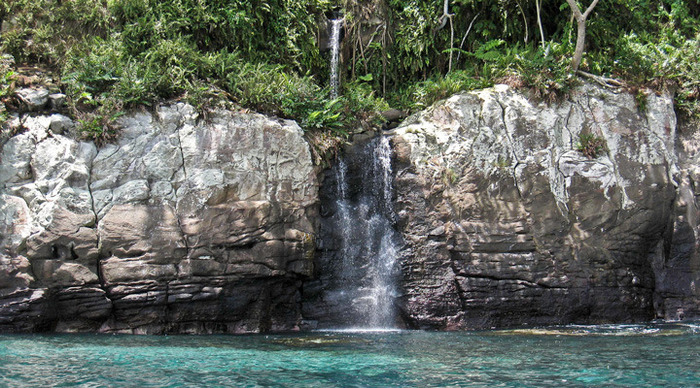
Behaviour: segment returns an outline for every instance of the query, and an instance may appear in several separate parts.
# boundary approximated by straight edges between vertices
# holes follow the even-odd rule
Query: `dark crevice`
[[[110,302],[110,309],[109,316],[106,320],[116,321],[116,317],[114,309],[114,302],[110,296],[103,271],[103,264],[102,262],[104,258],[101,251],[101,238],[99,228],[99,217],[95,205],[95,201],[91,185],[93,182],[93,175],[94,162],[100,150],[96,150],[97,152],[93,158],[89,162],[87,185],[88,192],[90,197],[90,206],[93,213],[94,223],[92,227],[95,230],[97,255],[95,266],[96,273],[99,283],[99,287],[104,293],[105,298]],[[115,151],[112,155],[116,154],[121,147],[116,147]],[[108,253],[111,257],[111,252]]]
[[[468,307],[464,297],[466,291],[462,287],[458,280],[458,276],[459,271],[457,270],[455,260],[450,260],[450,266],[453,273],[453,281],[458,294],[461,310],[462,311],[466,311]]]
[[[175,216],[177,220],[178,228],[181,234],[181,237],[185,245],[187,253],[186,257],[190,258],[190,255],[192,248],[182,225],[182,218],[178,211],[179,203],[179,199],[177,195],[177,188],[173,186],[173,192],[175,200]],[[171,182],[175,180],[173,179],[180,169],[182,169],[185,181],[186,181],[188,176],[186,168],[185,161],[184,152],[182,148],[182,144],[180,134],[181,126],[180,124],[176,130],[177,136],[177,145],[180,155],[182,162],[181,166],[177,169],[176,169],[171,178]]]

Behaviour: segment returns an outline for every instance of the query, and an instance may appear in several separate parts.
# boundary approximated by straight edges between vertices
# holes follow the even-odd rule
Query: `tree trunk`
[[[542,24],[541,15],[541,4],[540,0],[536,0],[536,6],[537,20],[540,33],[541,37],[541,40],[542,50],[545,51],[545,38]]]
[[[577,71],[580,65],[585,45],[586,25],[586,20],[577,20],[577,38],[575,50],[572,63],[572,68],[574,72]]]
[[[566,0],[572,11],[572,15],[577,22],[577,39],[572,66],[574,72],[578,70],[582,57],[585,45],[586,24],[586,20],[599,0],[594,0],[589,6],[584,13],[582,13],[575,0]]]

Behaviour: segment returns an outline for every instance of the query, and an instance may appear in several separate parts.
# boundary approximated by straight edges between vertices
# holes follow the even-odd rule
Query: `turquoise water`
[[[700,323],[678,323],[661,325],[571,326],[554,328],[450,333],[404,331],[396,332],[318,332],[290,335],[206,336],[45,335],[0,335],[0,387],[36,386],[41,387],[330,387],[583,387],[587,386],[640,387],[659,386],[700,387]]]

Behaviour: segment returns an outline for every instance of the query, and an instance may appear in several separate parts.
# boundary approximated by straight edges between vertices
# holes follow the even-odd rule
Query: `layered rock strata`
[[[312,271],[318,186],[308,145],[303,139],[301,129],[293,122],[268,118],[260,115],[217,111],[205,120],[199,117],[190,105],[180,104],[159,107],[155,113],[136,113],[120,120],[120,142],[97,149],[92,143],[78,142],[64,135],[73,123],[61,115],[23,117],[24,132],[11,138],[2,148],[0,171],[0,331],[89,331],[145,333],[249,332],[295,330],[300,319],[300,284]]]
[[[690,290],[693,265],[697,266],[697,255],[685,253],[696,248],[697,216],[693,173],[679,173],[675,151],[676,121],[671,97],[650,95],[643,111],[636,106],[633,96],[590,86],[581,87],[567,102],[553,105],[535,104],[506,86],[500,85],[487,90],[456,95],[411,118],[396,130],[393,139],[396,162],[395,186],[398,227],[406,240],[402,262],[403,284],[398,306],[409,328],[454,329],[569,323],[630,322],[661,317],[676,318],[689,306],[697,305],[697,294]],[[601,141],[604,147],[590,158],[576,150],[590,141]],[[691,183],[681,185],[689,198],[683,205],[676,200],[676,182],[681,175]],[[678,244],[679,232],[688,234],[687,245]],[[674,220],[675,213],[687,213],[689,217]]]
[[[12,119],[9,126],[23,129],[4,143],[0,155],[0,332],[87,331],[135,333],[191,333],[284,331],[315,327],[342,327],[347,319],[329,309],[328,284],[341,282],[325,269],[336,267],[339,232],[318,226],[338,215],[333,190],[339,179],[328,171],[320,194],[309,148],[296,124],[259,115],[217,111],[204,120],[189,105],[177,104],[121,118],[119,143],[97,149],[93,144],[71,140],[74,123],[65,116],[34,113]],[[633,96],[587,85],[577,90],[567,101],[549,106],[534,103],[506,85],[454,96],[408,119],[388,134],[393,148],[394,218],[403,246],[397,254],[397,326],[445,330],[566,323],[629,322],[656,318],[677,319],[700,317],[700,135],[692,130],[677,131],[671,96],[650,94],[641,110]],[[347,152],[349,194],[368,179],[365,159],[352,157],[361,142]],[[594,140],[604,145],[591,158],[576,150]]]

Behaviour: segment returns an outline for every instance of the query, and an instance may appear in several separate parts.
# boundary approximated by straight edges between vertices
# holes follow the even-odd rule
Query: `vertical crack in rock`
[[[553,190],[558,208],[564,217],[570,218],[571,214],[571,208],[569,203],[570,199],[568,192],[568,188],[566,182],[566,177],[564,173],[561,169],[561,154],[557,158],[551,157],[551,162],[556,170],[556,173],[560,179],[557,184]],[[551,182],[555,182],[555,177],[551,177],[550,184],[550,188],[552,186]],[[557,194],[561,193],[561,199]]]
[[[87,184],[88,193],[90,198],[90,204],[94,217],[94,227],[96,231],[97,239],[97,244],[99,248],[99,244],[100,238],[98,228],[98,221],[99,223],[98,213],[95,207],[95,201],[92,190],[93,170],[94,165],[94,161],[97,156],[98,152],[97,147],[95,153],[95,154],[89,161],[88,175]]]
[[[187,252],[186,257],[190,257],[191,250],[189,245],[189,241],[186,236],[182,224],[182,219],[178,208],[179,204],[178,192],[177,188],[173,188],[175,203],[175,213],[177,224],[184,242],[185,246]],[[186,182],[188,176],[186,166],[184,151],[182,147],[182,143],[181,136],[180,132],[182,128],[182,123],[179,123],[176,129],[178,146],[182,163],[175,171],[172,178],[171,177],[171,182],[174,181],[174,178],[178,173],[181,169]],[[179,272],[179,266],[176,266]]]
[[[181,121],[176,129],[178,145],[178,147],[182,161],[182,163],[180,167],[182,170],[186,181],[188,177],[184,152],[184,151],[182,147],[181,131],[183,125]],[[179,167],[174,174],[176,175],[179,170]]]
[[[569,103],[569,109],[565,117],[557,119],[554,125],[548,128],[548,134],[551,139],[559,139],[564,137],[564,131],[568,132],[568,148],[563,140],[561,143],[553,141],[549,149],[547,165],[547,173],[550,189],[554,197],[556,206],[562,216],[567,217],[569,212],[568,201],[568,194],[565,182],[566,177],[560,167],[560,158],[565,153],[564,149],[573,149],[573,136],[568,128],[571,115],[573,111],[573,106]]]
[[[561,215],[570,219],[571,208],[569,202],[570,199],[566,182],[566,176],[561,169],[561,160],[562,156],[566,151],[575,149],[574,136],[570,128],[570,122],[575,110],[576,103],[570,100],[568,112],[563,120],[561,129],[568,133],[568,149],[565,149],[557,144],[552,144],[549,151],[549,178],[550,188],[554,196],[557,207]],[[549,136],[554,139],[558,138],[556,131],[556,127],[552,127]]]
[[[458,277],[460,276],[455,261],[452,257],[450,260],[450,268],[452,272],[454,285],[460,302],[461,311],[465,311],[468,309],[468,305],[465,299],[466,291],[462,287],[459,281]]]
[[[102,322],[103,326],[107,322],[116,320],[114,305],[114,301],[109,293],[106,280],[104,274],[103,261],[104,257],[101,248],[101,235],[99,227],[100,219],[95,204],[95,200],[92,189],[92,186],[94,175],[93,171],[94,167],[94,162],[99,153],[99,150],[95,144],[95,153],[89,161],[88,175],[87,184],[88,192],[90,199],[90,207],[93,213],[94,219],[94,223],[93,227],[95,231],[96,241],[97,256],[95,259],[95,269],[100,289],[105,293],[103,295],[109,302],[110,307],[108,317]],[[119,146],[115,152],[115,153],[119,150]]]
[[[517,154],[515,143],[509,128],[508,121],[506,118],[506,114],[508,107],[499,99],[500,95],[497,95],[495,99],[501,109],[501,119],[506,137],[508,142],[509,147],[509,151],[512,155],[515,162],[510,170],[510,174],[519,197],[522,201],[523,197],[523,194],[518,182],[516,171],[518,166],[522,164]]]
[[[105,292],[105,296],[112,302],[107,292],[105,279],[104,278],[102,264],[102,253],[100,247],[101,236],[99,228],[99,220],[98,213],[95,206],[95,201],[92,190],[94,161],[100,151],[96,147],[95,155],[90,159],[89,163],[87,185],[88,191],[90,198],[90,204],[94,219],[94,223],[93,227],[95,230],[97,248],[98,252],[96,260],[96,269],[98,280],[100,284],[100,288]]]
[[[509,150],[517,165],[521,162],[518,156],[515,148],[515,144],[509,129],[508,122],[506,118],[506,113],[508,108],[496,97],[495,100],[501,108],[501,119],[504,129],[505,134],[509,144]]]
[[[474,147],[479,137],[479,131],[473,131],[469,144],[468,153],[464,158],[465,161],[468,161],[472,159],[474,155]],[[477,119],[476,128],[480,129],[483,123],[483,116],[485,101],[483,98],[479,97],[480,102],[479,107],[479,113]],[[463,135],[465,134],[460,134],[460,137],[465,139],[468,138]],[[460,129],[464,128],[460,123]]]
[[[610,147],[609,144],[616,144],[613,140],[613,134],[612,134],[605,130],[603,123],[596,121],[593,109],[591,105],[591,99],[588,95],[585,102],[588,109],[589,115],[592,119],[594,124],[599,128],[601,134],[605,140],[605,145],[607,149],[608,155],[613,171],[613,176],[615,179],[615,183],[621,195],[620,196],[619,205],[621,210],[626,209],[633,205],[626,191],[626,183],[619,171],[617,160],[618,150],[618,146]],[[607,192],[604,193],[607,199]],[[583,110],[585,111],[585,109],[582,105]],[[611,118],[608,122],[612,120]]]
[[[569,106],[569,110],[566,116],[563,127],[569,134],[569,145],[570,149],[575,149],[574,138],[574,136],[570,129],[570,121],[572,116],[574,112],[574,108],[576,104],[572,101]]]

